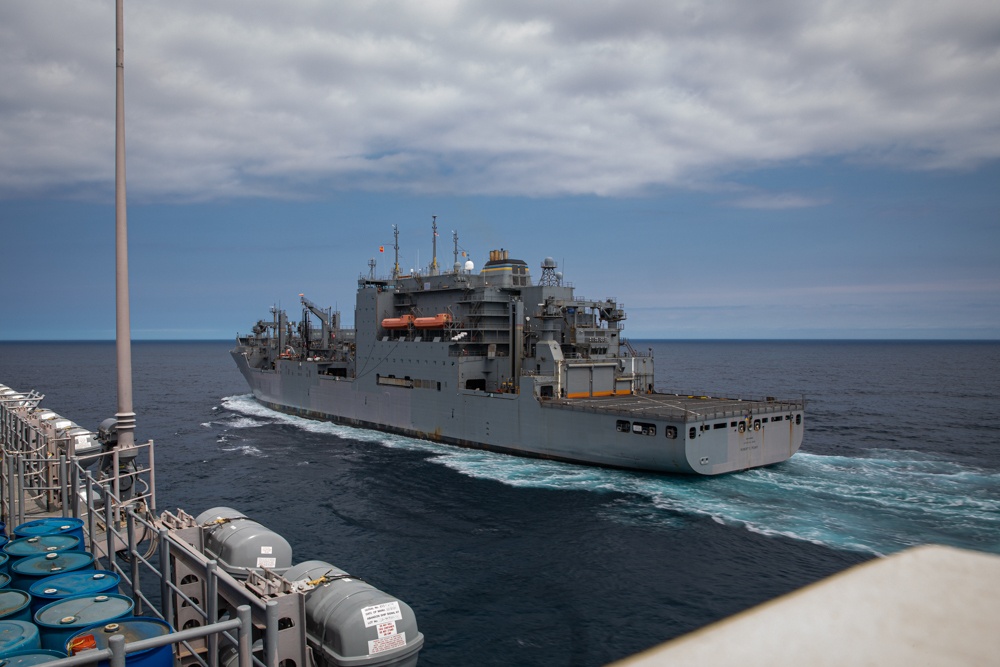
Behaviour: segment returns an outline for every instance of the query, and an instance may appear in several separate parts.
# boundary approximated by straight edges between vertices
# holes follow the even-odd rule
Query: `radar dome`
[[[467,260],[465,263],[465,270],[470,272],[474,270],[474,262],[471,260]]]
[[[546,257],[541,264],[543,269],[551,268],[553,269],[557,267],[556,261],[551,257]]]

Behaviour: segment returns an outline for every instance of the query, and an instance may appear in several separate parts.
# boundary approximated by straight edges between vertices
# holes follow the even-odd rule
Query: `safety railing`
[[[277,667],[292,651],[295,665],[307,667],[312,664],[306,645],[303,619],[294,616],[302,600],[262,599],[196,549],[201,531],[188,520],[186,532],[155,517],[154,445],[152,441],[124,451],[114,448],[83,456],[73,456],[65,440],[44,434],[35,405],[8,401],[0,404],[0,518],[11,528],[42,517],[73,517],[82,520],[86,541],[97,565],[118,575],[122,593],[131,597],[136,615],[153,616],[170,624],[174,631],[164,636],[126,643],[122,635],[110,637],[107,649],[91,650],[50,663],[55,667],[90,664],[106,660],[114,667],[123,667],[127,655],[172,644],[176,663],[184,666],[219,667],[221,650],[230,650],[225,667]],[[292,642],[279,636],[290,615],[300,635]],[[259,636],[261,658],[253,655],[255,636]],[[274,590],[288,583],[274,574]],[[278,650],[291,642],[293,649]],[[178,629],[176,621],[187,619]]]

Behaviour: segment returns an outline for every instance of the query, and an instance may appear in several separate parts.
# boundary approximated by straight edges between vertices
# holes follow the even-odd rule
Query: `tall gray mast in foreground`
[[[126,207],[124,109],[124,65],[123,0],[116,0],[116,164],[115,187],[116,237],[116,336],[118,403],[116,416],[118,444],[120,448],[134,447],[135,414],[133,409],[131,348],[128,272],[127,220]]]

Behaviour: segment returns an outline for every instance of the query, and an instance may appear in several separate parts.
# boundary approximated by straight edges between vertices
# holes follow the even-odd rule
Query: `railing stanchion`
[[[60,454],[59,461],[59,475],[60,499],[62,510],[62,515],[64,519],[70,516],[68,467],[66,454]]]
[[[135,515],[132,507],[128,507],[126,514],[128,546],[132,595],[136,615],[142,615],[143,611],[138,556],[138,546],[136,541],[135,528]]]
[[[161,581],[160,579],[161,599],[161,606],[163,613],[164,620],[172,625],[176,623],[174,616],[174,597],[170,589],[169,584],[173,578],[172,568],[170,560],[170,546],[167,528],[160,527],[158,537],[159,541],[160,563]]]
[[[117,571],[115,556],[115,523],[114,519],[115,511],[114,504],[111,493],[111,487],[103,484],[102,488],[104,492],[105,526],[108,566],[108,570],[115,572]]]
[[[207,564],[207,585],[206,602],[207,624],[212,624],[218,622],[218,584],[217,573],[218,563],[214,560],[210,560]],[[218,663],[218,634],[212,634],[207,637],[208,655],[208,661],[209,667],[217,667]]]
[[[111,636],[108,640],[108,646],[112,653],[110,663],[111,667],[125,667],[125,639],[123,635],[117,634]]]
[[[278,667],[278,628],[279,614],[278,603],[273,600],[268,600],[266,604],[265,613],[266,624],[265,633],[265,663],[266,667]]]
[[[237,616],[241,623],[238,636],[239,667],[251,667],[252,663],[252,620],[251,609],[249,605],[242,605],[237,608]]]

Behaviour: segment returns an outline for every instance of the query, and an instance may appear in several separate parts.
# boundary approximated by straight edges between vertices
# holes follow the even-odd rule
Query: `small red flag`
[[[384,246],[380,246],[379,248],[379,252],[381,253],[384,252]]]

